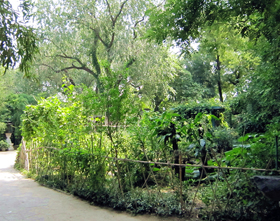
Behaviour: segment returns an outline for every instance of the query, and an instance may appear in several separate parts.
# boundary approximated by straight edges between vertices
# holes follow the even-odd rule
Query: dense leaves
[[[20,70],[28,73],[30,68],[31,63],[34,59],[35,55],[38,51],[38,48],[36,42],[36,36],[33,29],[29,27],[25,24],[28,20],[30,14],[31,6],[30,1],[23,1],[21,5],[22,12],[23,22],[20,21],[20,17],[18,13],[13,10],[12,6],[8,0],[4,0],[0,2],[0,17],[1,15],[0,24],[0,60],[1,64],[6,70],[10,67],[15,67],[18,62]]]
[[[181,1],[173,0],[168,0],[162,7],[161,5],[155,10],[150,13],[152,26],[148,33],[148,37],[156,38],[157,40],[161,41],[170,36],[180,43],[190,45],[190,41],[199,37],[201,27],[203,27],[206,23],[209,27],[215,22],[231,23],[236,28],[240,30],[242,34],[255,38],[259,37],[262,34],[271,41],[277,36],[275,34],[279,28],[279,23],[277,14],[279,9],[279,2],[275,0],[259,1],[258,0],[252,1],[243,0],[231,1],[220,1],[212,0],[208,1],[196,0]]]
[[[258,1],[238,0],[234,1],[168,0],[155,5],[154,1],[128,1],[102,0],[85,2],[80,0],[60,1],[49,0],[36,2],[36,20],[40,37],[40,52],[30,70],[31,80],[17,78],[23,74],[11,71],[13,77],[0,80],[1,121],[11,120],[17,129],[16,136],[20,137],[18,129],[20,125],[26,144],[26,148],[31,151],[30,160],[30,172],[39,181],[51,187],[63,189],[92,202],[135,213],[152,212],[161,215],[188,215],[196,213],[208,220],[223,220],[230,219],[247,220],[254,219],[265,220],[275,216],[276,204],[264,198],[251,182],[250,177],[256,175],[276,175],[279,171],[274,170],[278,161],[275,157],[275,137],[279,135],[280,106],[279,97],[279,2],[274,0]],[[26,104],[33,104],[28,106],[22,116],[22,111]],[[1,131],[5,131],[5,124],[1,123]],[[256,168],[269,169],[260,171]],[[175,43],[178,47],[171,47]]]

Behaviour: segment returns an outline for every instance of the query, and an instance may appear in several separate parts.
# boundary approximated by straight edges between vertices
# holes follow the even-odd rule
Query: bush
[[[277,220],[277,210],[279,209],[278,202],[272,201],[264,196],[258,189],[248,178],[254,175],[259,175],[253,172],[244,172],[231,175],[228,179],[232,189],[232,193],[230,190],[226,182],[221,181],[217,184],[216,197],[213,197],[210,186],[204,188],[204,193],[202,199],[205,204],[209,206],[208,208],[205,208],[200,211],[200,218],[203,220],[239,220],[243,221],[256,220],[262,221],[263,220]],[[209,210],[211,204],[215,204],[213,205],[211,213]],[[218,201],[219,205],[215,205]]]
[[[221,127],[215,128],[213,141],[216,145],[216,147],[219,152],[223,151],[224,152],[232,149],[233,147],[233,143],[236,139],[238,134],[233,129]]]
[[[2,122],[0,122],[0,134],[3,134],[5,132],[6,128],[6,124]]]
[[[5,141],[1,140],[0,143],[0,151],[7,151],[9,148],[9,144]]]

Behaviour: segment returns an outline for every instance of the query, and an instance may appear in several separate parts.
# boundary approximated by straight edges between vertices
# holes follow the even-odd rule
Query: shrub
[[[214,136],[213,140],[216,145],[218,151],[227,151],[232,149],[233,148],[233,144],[234,140],[236,140],[238,134],[233,129],[222,127],[217,127],[214,132]]]
[[[216,198],[212,195],[210,185],[204,188],[203,192],[204,192],[202,199],[205,204],[209,206],[208,208],[205,208],[200,211],[200,217],[203,220],[239,220],[243,221],[256,220],[277,220],[277,210],[279,209],[278,202],[272,201],[264,196],[257,188],[248,178],[256,174],[257,173],[252,172],[232,174],[228,179],[231,186],[232,192],[230,190],[226,182],[221,181],[216,185]],[[212,207],[211,212],[209,211],[210,205],[214,205],[215,205],[210,207]],[[220,203],[217,205],[214,204],[218,202]]]
[[[9,144],[5,141],[1,140],[0,143],[0,151],[5,151],[9,149]]]

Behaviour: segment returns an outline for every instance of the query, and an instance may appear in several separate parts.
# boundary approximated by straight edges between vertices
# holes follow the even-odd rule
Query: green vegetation
[[[5,71],[11,67],[15,67],[18,61],[20,62],[19,67],[20,70],[28,73],[35,55],[38,51],[38,48],[36,44],[36,36],[34,33],[33,29],[24,24],[29,21],[31,14],[30,12],[31,8],[31,2],[28,0],[22,1],[20,5],[21,17],[20,19],[19,13],[13,9],[11,3],[7,0],[2,0],[0,3],[1,12],[0,10],[1,19],[0,22],[1,26],[0,33],[0,62]]]
[[[134,213],[154,213],[158,215],[198,216],[206,220],[271,220],[277,216],[278,203],[265,198],[258,190],[250,178],[256,175],[279,175],[277,168],[279,160],[275,158],[275,140],[279,135],[280,109],[279,94],[279,15],[280,5],[278,1],[249,1],[245,0],[225,1],[176,0],[158,1],[126,0],[122,1],[108,0],[89,1],[73,0],[65,1],[37,0],[32,10],[28,0],[22,2],[23,19],[33,15],[37,30],[16,21],[21,17],[14,12],[8,0],[1,3],[5,6],[0,13],[5,24],[0,49],[1,70],[6,73],[0,80],[0,149],[5,149],[5,131],[13,130],[12,143],[19,144],[23,136],[25,141],[19,152],[17,168],[24,166],[24,150],[29,150],[28,174],[44,185],[64,190],[98,205],[104,205]],[[16,67],[17,62],[21,62],[18,69],[8,71],[8,67]]]
[[[9,144],[5,141],[1,140],[0,143],[0,151],[4,151],[8,150],[9,146]]]

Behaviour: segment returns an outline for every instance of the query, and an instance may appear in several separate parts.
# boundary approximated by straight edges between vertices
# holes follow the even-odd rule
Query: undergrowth
[[[161,216],[170,216],[172,215],[183,216],[184,212],[182,211],[180,203],[176,194],[171,192],[163,193],[160,194],[158,190],[153,188],[149,189],[140,189],[136,188],[133,190],[121,194],[118,188],[111,188],[105,187],[97,189],[93,189],[91,186],[75,185],[68,185],[62,180],[54,178],[55,179],[49,180],[46,176],[45,176],[35,178],[40,183],[45,185],[49,187],[59,189],[72,194],[80,198],[88,201],[92,204],[100,206],[107,206],[117,210],[129,212],[135,215],[140,214],[152,213]]]

